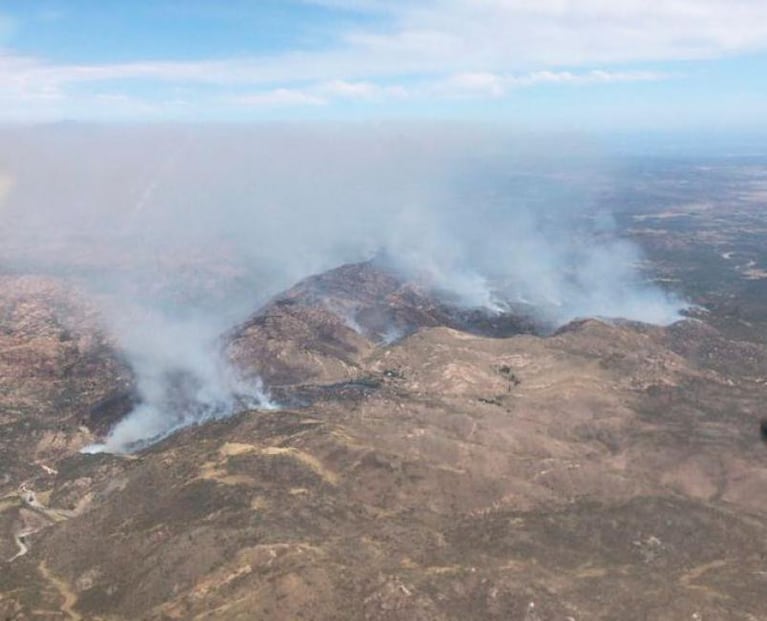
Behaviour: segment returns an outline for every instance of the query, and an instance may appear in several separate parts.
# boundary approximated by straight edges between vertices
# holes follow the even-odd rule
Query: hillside
[[[187,429],[134,456],[82,455],[76,450],[105,430],[91,414],[106,397],[130,394],[129,374],[103,337],[54,332],[55,318],[43,316],[33,325],[6,310],[4,364],[15,373],[2,392],[5,472],[0,491],[0,553],[7,562],[0,573],[0,612],[8,619],[183,619],[556,620],[749,620],[767,617],[764,564],[767,547],[767,458],[758,432],[767,383],[767,347],[728,339],[709,324],[689,318],[666,328],[628,322],[576,321],[546,336],[521,317],[465,314],[369,265],[356,265],[311,278],[279,296],[227,335],[227,354],[245,373],[262,375],[282,410],[244,412],[229,419]],[[8,282],[4,291],[33,302],[40,293],[22,282]],[[61,394],[79,395],[63,407]],[[66,427],[54,434],[50,419]]]

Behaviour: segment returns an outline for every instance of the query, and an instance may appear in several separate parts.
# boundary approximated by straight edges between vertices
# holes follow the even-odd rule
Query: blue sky
[[[767,1],[751,0],[408,0],[0,0],[0,122],[35,122],[68,119],[108,121],[253,121],[269,119],[467,119],[537,128],[602,130],[767,130]]]

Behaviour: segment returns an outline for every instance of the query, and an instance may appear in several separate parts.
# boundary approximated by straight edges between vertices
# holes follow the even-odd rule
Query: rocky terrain
[[[50,277],[3,275],[0,279],[0,421],[2,427],[0,465],[4,474],[17,479],[30,474],[29,462],[42,463],[48,460],[54,461],[79,449],[91,434],[104,432],[131,409],[132,373],[103,327],[96,305],[70,286]]]
[[[575,321],[550,334],[518,316],[463,312],[369,264],[344,267],[306,280],[279,296],[226,336],[226,354],[246,374],[262,376],[282,409],[250,412],[185,430],[133,456],[77,453],[131,407],[132,376],[86,301],[53,280],[8,276],[2,281],[0,545],[0,619],[273,619],[466,620],[754,620],[767,618],[767,454],[758,429],[767,392],[767,347],[730,338],[706,321],[687,319],[665,328],[627,322]]]
[[[235,366],[248,375],[261,377],[270,387],[300,384],[308,380],[325,383],[359,378],[364,372],[363,361],[379,347],[393,344],[420,329],[441,326],[483,336],[502,337],[539,331],[544,328],[522,314],[489,312],[478,309],[467,309],[440,300],[418,285],[403,281],[393,273],[371,262],[347,265],[306,279],[274,299],[228,335],[227,351]]]

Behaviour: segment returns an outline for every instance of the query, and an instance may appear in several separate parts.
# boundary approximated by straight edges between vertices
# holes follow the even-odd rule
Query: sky
[[[179,121],[184,122],[343,119],[457,119],[561,130],[678,130],[767,131],[767,2],[759,0],[284,0],[0,0],[0,123],[32,123],[69,120],[96,121]]]

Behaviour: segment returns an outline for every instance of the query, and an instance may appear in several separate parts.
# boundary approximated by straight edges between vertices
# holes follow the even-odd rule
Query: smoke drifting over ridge
[[[107,319],[136,373],[143,404],[112,433],[107,448],[122,451],[204,417],[225,415],[243,403],[270,405],[259,385],[244,387],[218,357],[217,336],[272,295],[311,273],[380,255],[394,267],[464,305],[502,308],[507,301],[528,303],[542,319],[554,325],[585,315],[616,316],[664,324],[677,318],[681,303],[656,287],[643,283],[636,267],[641,254],[636,246],[612,236],[609,213],[595,211],[595,196],[610,172],[592,145],[574,139],[516,136],[475,126],[399,125],[330,125],[226,127],[102,127],[69,125],[3,130],[0,145],[0,268],[64,275],[103,299]]]

